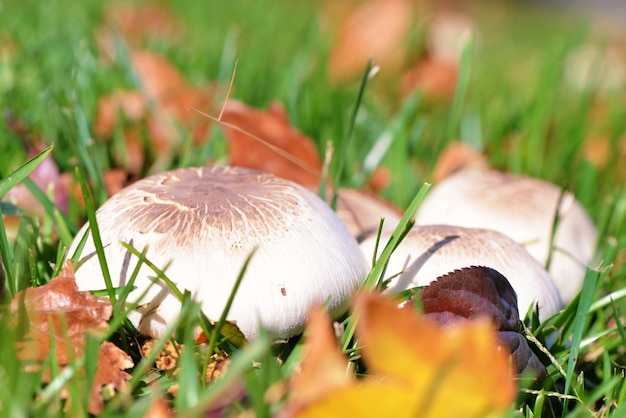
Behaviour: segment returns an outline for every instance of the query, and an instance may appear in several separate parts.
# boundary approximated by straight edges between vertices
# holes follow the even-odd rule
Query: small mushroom
[[[344,223],[352,235],[359,241],[371,234],[375,234],[379,230],[381,218],[384,219],[383,228],[383,232],[391,234],[403,216],[401,211],[372,193],[356,189],[340,188],[337,192],[337,207],[336,212],[338,216]]]
[[[386,277],[389,281],[388,292],[399,292],[410,288],[428,285],[437,278],[458,269],[478,265],[492,268],[508,279],[517,296],[520,317],[524,317],[527,311],[537,303],[540,316],[543,320],[563,308],[559,292],[550,276],[540,264],[521,246],[505,235],[492,230],[464,228],[446,225],[430,225],[413,227],[391,256],[386,271]],[[372,235],[360,244],[364,255],[370,259],[374,253],[376,237]],[[382,244],[378,251],[382,251]]]
[[[312,192],[294,183],[269,174],[242,168],[213,166],[209,167],[179,169],[145,178],[122,190],[106,202],[96,213],[105,253],[114,286],[122,286],[127,283],[137,263],[137,257],[132,256],[120,243],[130,243],[139,250],[148,247],[147,258],[161,268],[180,290],[187,289],[201,302],[204,313],[215,321],[221,314],[246,258],[256,249],[230,310],[227,320],[234,321],[247,338],[255,338],[261,324],[278,337],[288,337],[300,333],[311,305],[327,303],[331,314],[339,315],[347,309],[348,299],[367,273],[367,264],[356,242],[332,210]],[[129,317],[143,334],[159,336],[180,311],[180,304],[164,283],[153,283],[154,272],[143,264],[130,299],[135,300],[148,289],[139,309]],[[105,284],[92,239],[88,238],[82,253],[84,264],[75,271],[80,290],[103,289]],[[81,239],[89,230],[86,224],[79,232],[68,253],[72,255]]]
[[[462,169],[435,186],[421,204],[416,219],[417,225],[442,224],[457,225],[462,227],[491,229],[505,234],[524,246],[536,260],[545,265],[551,253],[549,269],[565,303],[571,301],[581,288],[586,268],[593,256],[597,238],[597,231],[589,217],[571,193],[564,192],[558,212],[559,221],[552,250],[550,246],[554,222],[561,191],[557,186],[538,179],[522,177],[487,169]]]

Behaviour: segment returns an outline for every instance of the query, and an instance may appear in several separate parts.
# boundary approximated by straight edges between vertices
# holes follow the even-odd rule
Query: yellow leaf
[[[298,409],[301,405],[305,405],[315,401],[319,398],[325,396],[327,392],[351,385],[352,379],[347,373],[348,360],[339,352],[334,335],[330,326],[330,318],[324,310],[318,308],[313,310],[309,316],[305,338],[305,360],[301,366],[301,370],[292,376],[290,395],[290,405],[292,409]]]
[[[315,372],[318,378],[305,380],[300,377],[292,380],[292,391],[315,391],[315,397],[290,396],[290,414],[300,417],[334,417],[345,416],[378,417],[382,416],[435,418],[458,417],[502,417],[510,407],[516,395],[516,387],[509,364],[508,353],[499,348],[495,331],[488,321],[472,320],[447,327],[443,327],[409,309],[398,309],[396,302],[376,294],[361,294],[356,298],[353,315],[358,318],[357,335],[361,354],[369,372],[363,379],[347,378],[340,381],[329,378],[345,370],[345,361],[337,361],[338,350],[333,340],[332,351],[326,339],[318,333],[322,328],[317,317],[315,329],[309,328],[308,341],[311,347],[302,364],[302,374]],[[332,360],[320,363],[321,354]],[[313,360],[324,367],[317,367]]]
[[[437,411],[434,416],[442,417],[445,411],[453,411],[458,407],[463,416],[484,416],[487,411],[493,409],[506,410],[515,396],[516,391],[509,363],[509,354],[500,348],[492,325],[487,321],[470,321],[451,327],[444,328],[424,317],[419,317],[409,309],[398,309],[396,303],[373,294],[364,294],[356,299],[355,311],[358,318],[357,332],[362,352],[371,373],[378,375],[400,377],[411,381],[415,389],[433,396],[423,400],[422,404],[430,403],[431,407]]]

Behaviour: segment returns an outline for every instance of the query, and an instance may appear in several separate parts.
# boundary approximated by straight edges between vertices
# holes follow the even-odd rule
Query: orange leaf
[[[111,95],[99,97],[96,117],[94,125],[94,132],[97,137],[106,137],[111,135],[117,123],[120,114],[130,121],[139,121],[144,117],[147,111],[144,100],[140,92],[135,90],[115,90]]]
[[[128,44],[134,47],[142,46],[143,41],[156,39],[167,42],[171,42],[182,39],[186,31],[185,26],[181,20],[176,18],[170,9],[162,2],[158,4],[140,4],[117,1],[109,3],[104,11],[106,23],[97,28],[95,35],[101,52],[100,56],[109,62],[114,62],[117,52],[117,36],[121,36]]]
[[[448,144],[439,156],[435,165],[432,176],[434,183],[438,183],[451,176],[460,170],[468,168],[475,169],[479,169],[488,168],[488,164],[486,158],[469,144],[458,141],[453,141]]]
[[[107,139],[111,137],[121,115],[131,125],[123,130],[127,148],[121,151],[114,149],[113,153],[117,163],[127,169],[134,175],[142,174],[146,161],[145,149],[153,151],[160,164],[150,168],[154,170],[164,169],[168,160],[182,144],[181,128],[192,136],[194,144],[199,144],[208,138],[210,123],[209,119],[193,111],[192,108],[204,109],[211,104],[211,93],[208,89],[191,86],[179,70],[163,56],[149,51],[137,50],[131,52],[131,63],[140,84],[140,90],[116,90],[112,94],[99,99],[94,131],[99,138]],[[147,141],[141,136],[147,131]]]
[[[144,414],[144,418],[174,418],[175,416],[173,412],[169,408],[167,401],[162,397],[157,397],[153,399],[148,409]]]
[[[415,3],[409,0],[372,0],[365,3],[354,10],[341,25],[340,31],[329,59],[329,74],[332,79],[337,80],[347,79],[362,74],[370,57],[386,72],[397,70],[405,61],[407,54],[406,46],[410,27],[415,15]]]
[[[132,52],[131,59],[132,66],[138,77],[143,91],[150,99],[162,102],[168,100],[171,96],[176,94],[186,86],[186,81],[180,71],[164,57],[154,52],[143,50],[137,50]]]
[[[270,173],[296,182],[313,190],[317,190],[321,179],[321,162],[315,145],[312,140],[301,133],[291,126],[284,109],[279,102],[273,102],[268,111],[263,111],[251,108],[240,102],[234,101],[229,101],[224,110],[221,121],[228,123],[221,125],[229,144],[230,165],[251,168]]]
[[[103,174],[103,182],[109,196],[113,195],[136,180],[130,173],[125,170],[121,169],[108,169]]]
[[[108,327],[107,321],[112,313],[112,305],[107,301],[99,299],[87,292],[78,291],[76,284],[71,261],[67,261],[62,273],[47,284],[36,288],[29,288],[15,296],[10,305],[10,314],[15,319],[24,312],[29,325],[28,330],[21,340],[16,343],[18,357],[29,365],[29,369],[38,370],[49,356],[51,345],[55,345],[56,357],[59,366],[65,366],[79,358],[84,354],[87,333],[102,332]],[[131,358],[124,352],[110,342],[104,342],[101,347],[89,405],[89,412],[96,414],[102,410],[103,401],[100,390],[107,385],[119,390],[130,376],[122,371],[133,366]],[[43,371],[44,382],[51,379],[47,369]]]
[[[185,29],[182,22],[176,18],[168,6],[162,2],[158,3],[141,4],[121,2],[116,2],[107,5],[105,12],[107,20],[114,24],[122,36],[133,44],[137,44],[141,41],[147,39],[155,39],[171,40],[174,38],[179,38]]]
[[[312,311],[308,320],[305,342],[306,350],[300,372],[293,375],[291,382],[290,401],[293,408],[312,403],[330,391],[345,387],[352,383],[352,379],[347,373],[347,359],[339,352],[334,334],[330,324],[330,318],[327,312],[319,308]]]
[[[508,353],[500,349],[491,322],[479,320],[466,322],[455,327],[443,328],[423,317],[419,317],[410,309],[398,309],[396,302],[371,294],[362,294],[356,299],[355,314],[359,319],[357,329],[362,352],[372,373],[381,376],[394,376],[410,382],[424,394],[429,393],[429,398],[415,401],[412,416],[424,416],[420,412],[446,410],[446,416],[483,416],[485,412],[492,410],[506,410],[517,394],[509,364]],[[431,416],[444,416],[437,413]]]
[[[339,385],[328,385],[325,389],[323,376],[329,376],[345,369],[339,362],[328,363],[320,372],[320,377],[310,380],[292,380],[294,392],[313,389],[297,387],[306,383],[315,387],[315,397],[296,399],[290,398],[288,414],[300,417],[312,416],[351,416],[374,417],[383,416],[406,417],[470,417],[503,416],[510,407],[516,395],[516,388],[509,366],[507,353],[499,349],[492,325],[486,321],[469,320],[454,327],[442,327],[422,316],[417,316],[411,309],[398,309],[396,302],[377,294],[363,294],[357,295],[352,316],[358,319],[356,334],[364,362],[368,368],[368,374],[361,380],[352,379]],[[303,359],[303,371],[316,367],[310,354]],[[324,348],[326,356],[338,356]],[[327,345],[311,339],[311,344]],[[319,338],[320,334],[311,333],[311,338]],[[331,366],[335,371],[328,370]]]
[[[417,63],[406,72],[402,79],[402,85],[401,90],[404,95],[408,95],[417,90],[423,91],[425,95],[433,98],[440,99],[450,98],[453,94],[455,90],[458,71],[456,66],[441,60],[427,57]]]
[[[205,108],[210,104],[211,100],[209,92],[189,85],[179,70],[164,57],[150,51],[133,51],[131,60],[133,67],[141,83],[141,87],[145,97],[152,106],[153,111],[148,120],[148,127],[151,143],[155,146],[157,154],[166,153],[170,151],[174,145],[179,145],[181,136],[177,128],[177,123],[181,124],[190,132],[196,144],[200,143],[208,134],[209,120],[193,111],[189,108]]]

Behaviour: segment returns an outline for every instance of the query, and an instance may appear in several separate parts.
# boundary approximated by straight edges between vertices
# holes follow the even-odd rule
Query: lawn
[[[66,251],[79,229],[114,192],[137,179],[175,168],[227,163],[234,153],[224,123],[239,123],[228,119],[227,102],[240,102],[252,109],[277,109],[289,133],[314,144],[314,156],[336,186],[370,190],[402,211],[418,206],[426,183],[433,183],[437,159],[451,142],[460,141],[480,150],[492,168],[543,179],[573,193],[599,229],[597,247],[579,296],[554,317],[540,325],[534,316],[526,317],[527,335],[547,367],[548,377],[541,382],[521,382],[505,416],[626,416],[624,309],[626,304],[626,32],[606,16],[592,20],[567,11],[514,1],[451,3],[446,7],[424,2],[388,1],[409,6],[410,14],[396,13],[392,25],[378,27],[373,16],[361,23],[383,45],[372,62],[354,39],[359,34],[346,23],[361,2],[254,1],[128,3],[21,0],[0,3],[0,208],[4,217],[0,234],[0,335],[0,416],[83,416],[95,411],[102,416],[144,416],[149,407],[156,416],[198,416],[232,396],[227,416],[272,416],[284,412],[303,351],[299,337],[277,343],[264,333],[241,349],[231,337],[197,344],[189,330],[198,325],[198,306],[183,293],[183,314],[162,339],[149,342],[151,351],[140,352],[145,338],[134,333],[119,305],[113,304],[113,320],[98,325],[100,336],[86,338],[80,356],[60,367],[55,353],[66,340],[46,341],[52,352],[26,359],[15,348],[33,325],[15,319],[8,305],[20,291],[44,285],[61,273]],[[99,348],[106,339],[135,362],[127,384],[104,388],[104,404],[90,409],[90,383],[95,379]],[[455,40],[436,50],[454,54],[451,61],[434,60],[432,23],[444,16],[463,16],[455,24]],[[351,360],[351,374],[367,374],[349,317],[343,321],[349,331],[338,340]],[[213,337],[235,331],[231,324],[204,322]],[[154,366],[173,357],[178,362],[175,373]],[[219,369],[220,378],[201,379],[198,370]],[[260,115],[257,124],[269,123],[270,111]],[[410,70],[421,71],[410,81]]]

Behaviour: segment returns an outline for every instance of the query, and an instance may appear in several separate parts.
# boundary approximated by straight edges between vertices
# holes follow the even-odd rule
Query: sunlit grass
[[[574,20],[563,21],[561,32],[553,30],[559,19],[543,17],[538,24],[536,12],[508,11],[503,24],[488,25],[465,51],[457,93],[451,100],[433,100],[418,93],[404,98],[385,91],[385,77],[369,79],[358,108],[359,81],[334,87],[328,80],[325,68],[330,42],[314,17],[318,13],[313,2],[208,2],[201,4],[188,0],[171,4],[186,28],[179,38],[152,40],[146,46],[167,56],[191,82],[228,85],[237,58],[239,63],[231,97],[262,108],[275,99],[284,102],[292,124],[315,140],[322,156],[328,140],[336,144],[331,176],[352,187],[363,185],[379,163],[391,169],[391,184],[381,194],[404,211],[430,177],[437,157],[449,141],[460,139],[483,149],[494,167],[544,178],[572,191],[589,212],[600,233],[596,256],[580,296],[555,317],[538,327],[531,318],[527,322],[537,341],[550,350],[548,378],[540,387],[526,388],[520,395],[521,411],[514,416],[586,416],[601,409],[624,417],[624,378],[626,334],[622,323],[626,300],[626,192],[623,167],[615,148],[602,168],[585,159],[582,148],[589,135],[608,135],[613,146],[626,130],[626,106],[622,92],[577,91],[563,79],[566,55],[589,36],[585,27]],[[79,227],[106,198],[102,173],[113,165],[114,140],[110,143],[94,141],[92,131],[98,98],[118,87],[136,87],[123,43],[114,62],[104,65],[94,37],[105,2],[37,1],[0,2],[0,108],[5,122],[0,124],[0,197],[17,185],[35,164],[26,150],[36,142],[55,145],[51,155],[63,173],[82,173],[84,192],[93,194],[86,207],[70,199],[68,213],[63,215],[43,189],[26,182],[45,209],[40,218],[23,215],[16,242],[7,241],[4,225],[0,223],[0,252],[3,262],[4,287],[0,299],[3,305],[20,290],[47,282],[59,271],[64,252]],[[207,386],[198,373],[214,350],[199,348],[199,358],[186,351],[178,378],[164,377],[152,381],[149,372],[155,357],[144,358],[132,372],[131,389],[109,403],[104,413],[143,416],[151,395],[162,393],[177,383],[186,395],[175,400],[182,417],[196,413],[242,380],[249,394],[246,405],[259,416],[272,415],[280,403],[268,404],[265,395],[271,386],[286,379],[301,353],[296,341],[281,347],[264,334],[244,350],[235,352],[228,378]],[[17,336],[4,319],[0,323],[0,416],[62,415],[64,403],[55,385],[42,388],[40,372],[24,373],[12,345]],[[171,167],[220,161],[227,152],[222,132],[213,125],[210,142],[195,148],[188,141],[170,157]],[[187,299],[182,316],[156,344],[163,347],[171,336],[180,336],[188,346],[193,345],[190,330],[199,323],[197,307]],[[54,383],[74,380],[70,387],[83,400],[88,392],[79,378],[57,369]],[[16,46],[10,57],[2,58],[7,38]],[[72,404],[67,413],[81,414],[83,404]],[[123,318],[115,318],[114,328],[124,334]],[[225,89],[219,87],[215,101],[224,100]],[[21,131],[11,125],[15,120],[26,125]],[[127,340],[130,351],[139,349]],[[250,368],[253,360],[263,367]],[[106,289],[115,300],[115,290]]]

